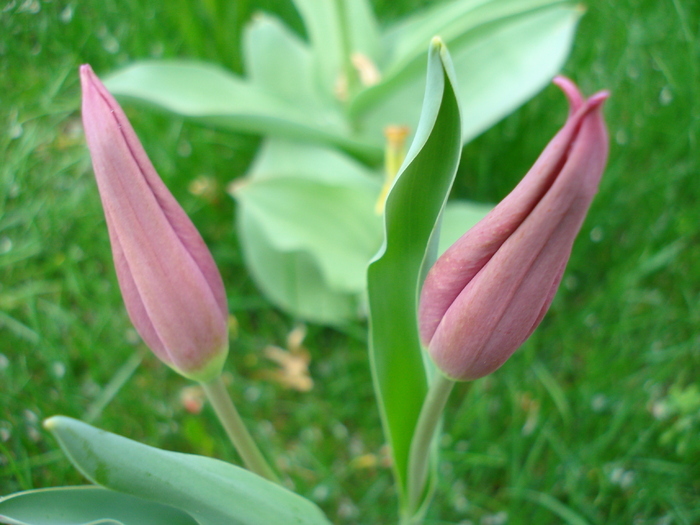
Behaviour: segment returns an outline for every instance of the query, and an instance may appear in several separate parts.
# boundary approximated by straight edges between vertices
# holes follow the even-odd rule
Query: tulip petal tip
[[[79,68],[79,73],[82,81],[84,82],[89,78],[93,76],[94,76],[94,74],[93,70],[89,64],[82,64]]]
[[[593,95],[588,99],[588,103],[589,103],[591,107],[595,108],[603,104],[611,95],[610,91],[604,90]]]
[[[581,107],[582,107],[585,101],[576,84],[569,78],[562,76],[557,76],[551,81],[563,91],[569,102],[572,113],[576,111]]]

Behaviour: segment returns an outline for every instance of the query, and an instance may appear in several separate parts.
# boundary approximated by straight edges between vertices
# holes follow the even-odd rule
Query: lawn
[[[605,111],[611,137],[609,168],[576,244],[559,292],[541,327],[502,369],[470,386],[458,385],[448,405],[437,496],[425,524],[582,524],[687,525],[700,523],[700,153],[700,9],[693,0],[590,0],[565,71],[588,94],[607,87],[612,93]],[[85,483],[40,423],[53,414],[69,415],[150,445],[238,461],[208,406],[197,416],[186,409],[190,383],[163,366],[141,343],[124,310],[112,265],[107,232],[80,123],[78,65],[88,62],[101,75],[140,58],[188,57],[220,63],[241,73],[239,41],[243,27],[257,9],[272,11],[302,32],[301,21],[287,0],[186,2],[6,0],[0,8],[0,399],[0,495],[32,488]],[[130,104],[126,109],[157,170],[201,231],[223,273],[232,315],[232,350],[226,369],[230,389],[253,433],[272,455],[291,488],[319,503],[334,523],[392,523],[395,501],[366,355],[366,326],[360,323],[337,330],[309,324],[306,339],[314,387],[308,393],[289,389],[268,378],[275,365],[264,356],[267,345],[285,346],[287,335],[298,323],[263,299],[246,273],[234,228],[234,202],[225,192],[226,184],[246,171],[259,139],[209,128]],[[550,86],[529,103],[465,147],[454,193],[479,201],[498,202],[516,184],[567,116],[563,96]],[[390,21],[430,1],[373,1],[380,20]],[[209,192],[196,191],[192,181],[206,182]]]

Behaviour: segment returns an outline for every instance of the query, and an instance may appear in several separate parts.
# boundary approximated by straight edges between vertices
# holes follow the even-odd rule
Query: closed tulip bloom
[[[464,235],[442,255],[428,273],[421,294],[419,313],[420,336],[437,366],[449,377],[456,380],[474,380],[497,370],[532,333],[542,320],[552,301],[560,282],[575,239],[598,187],[608,157],[608,137],[600,109],[609,93],[600,92],[585,101],[571,80],[559,77],[554,81],[564,92],[570,104],[570,112],[567,122],[548,145],[535,164],[514,190],[481,221]]]
[[[93,72],[88,64],[80,67],[83,100],[82,105],[83,124],[109,232],[116,272],[127,311],[135,327],[145,342],[160,359],[183,376],[200,381],[210,381],[220,373],[228,352],[227,307],[225,292],[221,277],[209,251],[195,227],[158,176],[123,111]]]

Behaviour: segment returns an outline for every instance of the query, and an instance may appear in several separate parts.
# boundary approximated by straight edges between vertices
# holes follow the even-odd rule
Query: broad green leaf
[[[247,76],[254,85],[288,103],[308,108],[316,112],[323,101],[318,84],[313,80],[314,62],[309,46],[276,18],[265,14],[257,14],[245,30],[243,40],[244,59]]]
[[[268,525],[272,523],[292,523],[302,525],[330,525],[318,507],[311,502],[246,470],[224,462],[206,457],[165,451],[144,445],[102,430],[68,417],[55,416],[45,421],[45,427],[53,433],[67,457],[89,480],[112,490],[177,508],[188,513],[201,525]]]
[[[75,486],[25,491],[0,498],[0,522],[12,525],[86,525],[100,523],[118,525],[197,525],[197,521],[185,512],[172,507],[95,486]]]
[[[376,63],[382,59],[381,36],[378,23],[374,15],[371,4],[368,0],[341,0],[345,6],[346,25],[349,36],[350,48],[350,53],[361,53],[372,61]]]
[[[112,93],[135,98],[150,102],[185,116],[194,117],[229,116],[243,119],[251,116],[272,118],[296,124],[300,126],[315,127],[327,126],[325,122],[316,115],[310,114],[289,103],[261,90],[255,86],[218,66],[203,63],[171,61],[143,61],[130,66],[108,77],[106,84]],[[328,125],[329,131],[336,131]]]
[[[377,161],[381,156],[381,148],[350,137],[349,125],[336,113],[318,106],[310,108],[286,101],[235,75],[218,66],[196,62],[174,61],[143,61],[134,64],[109,76],[104,83],[114,95],[132,98],[202,122],[239,131],[290,137],[300,140],[306,140],[333,144],[362,158]]]
[[[317,65],[316,78],[328,98],[336,98],[342,75],[354,74],[351,58],[352,53],[360,53],[375,62],[380,51],[380,39],[376,21],[368,0],[292,0],[303,19]]]
[[[456,173],[461,151],[459,103],[456,97],[454,74],[446,48],[440,42],[433,42],[429,52],[427,82],[422,114],[415,137],[403,166],[388,196],[385,211],[385,238],[383,246],[368,267],[368,283],[370,323],[370,353],[373,375],[385,431],[392,450],[399,494],[402,501],[406,490],[407,464],[410,444],[427,388],[427,378],[417,326],[417,301],[428,250]]]
[[[365,289],[365,275],[367,263],[382,241],[379,216],[374,214],[374,204],[378,192],[369,192],[363,188],[326,184],[299,178],[281,178],[258,181],[252,180],[238,189],[235,193],[237,199],[251,219],[256,221],[275,249],[282,252],[308,252],[317,264],[324,280],[331,289],[344,292],[360,293]]]
[[[356,294],[344,293],[331,290],[324,280],[316,264],[308,253],[301,252],[282,252],[275,249],[254,218],[245,212],[244,207],[237,210],[237,224],[239,237],[242,244],[245,261],[251,275],[260,289],[265,293],[266,297],[279,307],[299,318],[320,324],[339,325],[358,318],[361,309],[360,299]]]
[[[326,284],[333,291],[363,293],[366,285],[366,264],[381,244],[381,218],[373,211],[380,188],[379,177],[373,178],[368,171],[351,159],[336,152],[315,146],[269,141],[260,154],[260,161],[253,167],[247,181],[234,184],[234,196],[251,220],[255,220],[276,251],[287,252],[307,252],[316,263]]]
[[[330,184],[337,183],[370,188],[378,192],[382,175],[367,168],[367,167],[346,155],[326,147],[288,140],[272,139],[265,141],[252,166],[246,176],[258,180],[263,179],[293,177],[303,177],[317,182]]]
[[[437,255],[441,254],[463,235],[490,212],[493,206],[491,205],[460,200],[450,200],[447,204],[441,218],[439,246]]]
[[[321,87],[326,97],[332,99],[336,83],[344,68],[344,46],[340,15],[336,1],[320,0],[293,0],[294,5],[301,16],[312,48],[316,66],[314,79]]]
[[[540,90],[559,70],[570,49],[576,23],[582,10],[570,0],[456,0],[431,8],[394,25],[381,35],[367,0],[294,0],[307,28],[311,44],[307,45],[273,18],[263,15],[252,23],[246,35],[245,50],[251,83],[218,67],[194,62],[154,61],[140,62],[113,75],[106,84],[116,94],[131,97],[210,124],[237,130],[334,145],[364,161],[375,164],[381,160],[382,130],[388,124],[416,125],[424,87],[422,54],[431,36],[438,34],[450,46],[457,75],[462,81],[459,96],[466,117],[463,121],[463,142],[468,141],[498,121]],[[375,63],[381,71],[382,82],[365,90],[359,79],[361,70],[372,70]],[[339,93],[346,90],[351,102],[345,116]],[[357,52],[365,57],[364,65],[352,63]],[[351,84],[343,88],[343,77]]]
[[[384,45],[391,58],[385,69],[382,83],[359,94],[351,104],[350,114],[359,124],[362,138],[375,142],[381,139],[381,130],[388,124],[405,124],[412,126],[418,119],[420,98],[426,83],[422,74],[421,53],[433,35],[440,35],[450,49],[457,77],[460,81],[458,94],[464,117],[462,124],[462,140],[467,142],[497,122],[535,94],[560,70],[570,50],[577,21],[581,14],[580,7],[561,0],[458,0],[440,6],[389,29],[385,34]]]
[[[459,39],[467,37],[470,32],[489,24],[500,23],[505,19],[531,13],[541,9],[549,9],[553,6],[564,5],[571,7],[574,3],[568,0],[452,0],[438,5],[399,21],[384,32],[384,43],[390,51],[390,62],[387,66],[387,74],[392,75],[413,63],[420,57],[426,44],[435,35],[440,35],[444,42],[459,43]]]
[[[379,31],[379,25],[372,9],[372,4],[367,0],[339,0],[345,9],[345,24],[347,28],[348,40],[350,43],[350,53],[361,53],[371,60],[376,62],[381,59],[381,35]]]
[[[268,140],[263,146],[247,178],[232,185],[232,193],[239,204],[238,212],[239,230],[247,264],[257,283],[275,303],[304,319],[338,324],[357,317],[360,312],[358,299],[366,290],[366,265],[381,243],[381,218],[373,210],[381,187],[380,177],[349,157],[327,148],[279,140]]]

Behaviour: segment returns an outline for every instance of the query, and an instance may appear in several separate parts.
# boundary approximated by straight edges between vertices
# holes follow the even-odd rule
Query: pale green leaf
[[[267,141],[247,181],[234,184],[234,195],[249,220],[255,221],[275,250],[282,252],[306,252],[317,265],[327,286],[336,292],[362,293],[366,286],[366,264],[381,244],[381,219],[374,209],[380,189],[379,177],[373,178],[367,170],[351,159],[333,151],[315,146],[274,141]]]
[[[317,266],[308,253],[298,252],[282,252],[274,248],[261,229],[256,220],[246,213],[244,209],[239,208],[237,214],[238,235],[242,245],[247,268],[255,282],[269,300],[282,309],[301,319],[321,324],[340,325],[356,319],[360,313],[360,299],[357,294],[344,293],[331,290],[325,282]]]
[[[371,4],[368,0],[342,0],[346,11],[346,24],[349,37],[351,53],[361,53],[375,63],[382,59],[382,47],[381,36],[378,23],[374,15]]]
[[[345,6],[345,10],[347,19],[347,27],[350,43],[350,53],[361,53],[373,61],[378,61],[382,59],[381,54],[381,34],[379,30],[379,25],[372,9],[372,4],[367,0],[341,0]]]
[[[307,31],[317,66],[315,78],[329,99],[335,99],[343,75],[347,78],[349,70],[352,66],[350,57],[354,53],[360,53],[375,62],[380,51],[380,39],[376,20],[368,0],[294,0],[294,4],[302,17]]]
[[[245,132],[269,134],[336,145],[362,158],[375,161],[381,157],[381,148],[350,137],[349,126],[340,115],[319,105],[311,108],[284,100],[218,66],[196,62],[174,61],[143,61],[134,64],[109,76],[104,83],[114,95],[132,98],[205,123]]]
[[[367,263],[382,241],[379,216],[373,212],[377,194],[353,187],[323,184],[300,177],[295,178],[281,178],[258,181],[253,180],[242,186],[235,193],[236,198],[249,216],[258,223],[275,249],[284,252],[308,252],[317,263],[327,286],[336,291],[359,293],[365,289],[365,272]]]
[[[185,512],[172,507],[95,486],[75,486],[25,491],[0,498],[0,522],[12,525],[88,525],[92,524],[127,525],[197,525],[197,521]]]
[[[390,124],[415,125],[418,119],[420,98],[426,83],[422,74],[422,52],[433,35],[439,35],[449,47],[460,84],[458,94],[464,117],[462,123],[462,140],[467,142],[494,124],[542,89],[561,68],[570,50],[576,25],[581,13],[580,8],[570,2],[558,0],[456,0],[420,14],[388,30],[385,35],[384,44],[391,58],[383,70],[384,76],[382,83],[360,93],[352,103],[349,114],[358,121],[363,138],[378,143],[383,128]]]
[[[341,31],[341,20],[336,1],[320,0],[293,0],[294,5],[301,16],[310,42],[316,64],[314,79],[319,85],[327,98],[332,99],[336,84],[344,68],[343,43],[343,35]]]
[[[258,285],[273,302],[303,319],[336,324],[355,318],[360,314],[358,299],[366,290],[366,265],[381,243],[381,219],[374,209],[381,184],[381,175],[372,172],[351,158],[329,148],[279,140],[268,140],[264,144],[246,179],[233,184],[231,190],[238,203],[239,232],[247,264]]]
[[[313,81],[314,60],[308,45],[276,18],[265,14],[257,14],[245,29],[243,39],[244,61],[247,76],[254,85],[288,103],[308,108],[317,111],[323,100],[317,83]]]
[[[351,158],[327,147],[288,140],[271,139],[264,142],[247,176],[254,179],[264,179],[286,177],[301,177],[321,183],[347,185],[368,188],[378,192],[382,176]]]
[[[452,0],[415,13],[387,28],[384,34],[384,44],[388,50],[390,61],[386,66],[387,74],[393,75],[420,59],[427,44],[433,36],[439,35],[446,45],[451,45],[451,54],[454,54],[453,44],[459,44],[460,39],[471,39],[469,33],[491,24],[500,24],[504,19],[530,14],[539,10],[546,10],[558,5],[572,6],[573,2],[566,0]]]
[[[427,83],[420,123],[405,162],[387,198],[385,214],[385,239],[382,247],[368,268],[368,284],[370,323],[370,357],[384,428],[392,450],[398,491],[402,501],[405,494],[409,448],[427,388],[427,378],[417,326],[417,300],[429,246],[454,179],[461,152],[459,105],[455,94],[454,75],[446,48],[437,42],[432,44],[429,53]]]
[[[45,422],[45,427],[53,433],[64,452],[75,466],[90,480],[109,489],[180,509],[190,514],[201,525],[268,525],[272,523],[292,523],[302,525],[330,525],[316,505],[296,494],[253,473],[225,462],[201,456],[171,452],[150,447],[93,427],[77,420],[56,415]]]

